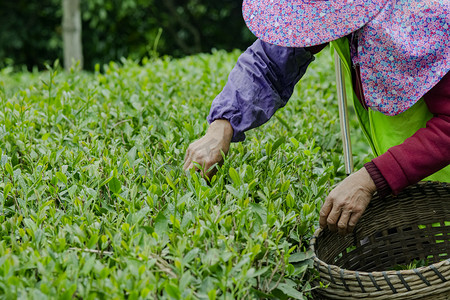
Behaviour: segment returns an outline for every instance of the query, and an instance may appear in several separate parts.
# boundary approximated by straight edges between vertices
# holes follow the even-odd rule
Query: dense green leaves
[[[317,225],[319,208],[328,191],[344,176],[342,165],[331,60],[325,53],[313,64],[306,77],[299,85],[290,103],[269,123],[249,133],[246,142],[233,145],[229,155],[215,176],[208,181],[200,178],[198,173],[181,171],[187,145],[204,133],[207,127],[205,119],[212,100],[222,87],[239,53],[216,52],[212,55],[199,55],[176,60],[166,58],[147,60],[142,67],[128,60],[103,66],[104,73],[61,73],[57,67],[41,73],[11,73],[10,69],[0,70],[0,192],[0,294],[15,298],[72,297],[76,298],[245,299],[263,297],[303,299],[308,296],[313,274],[310,253],[306,252],[309,238]],[[365,157],[361,156],[355,160],[360,165]],[[361,153],[368,151],[357,143]]]

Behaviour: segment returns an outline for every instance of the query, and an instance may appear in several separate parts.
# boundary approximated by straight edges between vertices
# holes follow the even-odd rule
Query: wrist
[[[222,119],[217,119],[211,123],[208,129],[207,133],[216,136],[218,135],[228,143],[231,143],[231,140],[233,136],[233,129],[230,122],[228,120]]]
[[[382,198],[384,198],[392,192],[392,191],[388,183],[376,165],[372,161],[365,164],[364,165],[365,168],[374,182],[376,186],[376,188],[378,195]]]
[[[370,193],[373,194],[376,192],[377,188],[375,183],[369,173],[365,167],[363,167],[357,172],[360,173],[364,182],[364,184]]]

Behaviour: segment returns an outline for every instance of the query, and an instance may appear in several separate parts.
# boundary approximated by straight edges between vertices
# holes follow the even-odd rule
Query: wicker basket
[[[396,197],[390,196],[382,201],[375,196],[352,234],[344,237],[326,230],[317,230],[311,242],[311,247],[315,254],[314,259],[316,268],[319,272],[321,282],[329,286],[315,290],[315,299],[442,299],[450,299],[450,184],[426,182],[408,188]],[[422,260],[428,266],[398,271],[394,270],[395,266],[410,264],[414,260]]]

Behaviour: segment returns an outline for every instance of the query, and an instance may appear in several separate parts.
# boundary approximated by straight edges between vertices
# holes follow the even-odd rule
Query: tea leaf
[[[56,177],[62,182],[66,185],[67,185],[67,179],[66,175],[60,172],[56,172]]]
[[[116,194],[120,192],[121,190],[121,183],[116,177],[112,177],[108,184],[111,191],[112,192]]]

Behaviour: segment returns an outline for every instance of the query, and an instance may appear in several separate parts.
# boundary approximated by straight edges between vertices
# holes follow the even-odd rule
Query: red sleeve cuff
[[[388,183],[384,177],[375,164],[372,161],[367,163],[364,166],[374,182],[376,186],[378,195],[382,198],[384,198],[389,195],[392,191]]]
[[[406,187],[414,183],[415,182],[409,182],[408,178],[404,172],[402,167],[400,163],[396,160],[395,156],[391,152],[392,147],[385,153],[373,159],[372,161],[376,166],[382,175],[389,185],[394,195],[398,194],[402,190]]]

